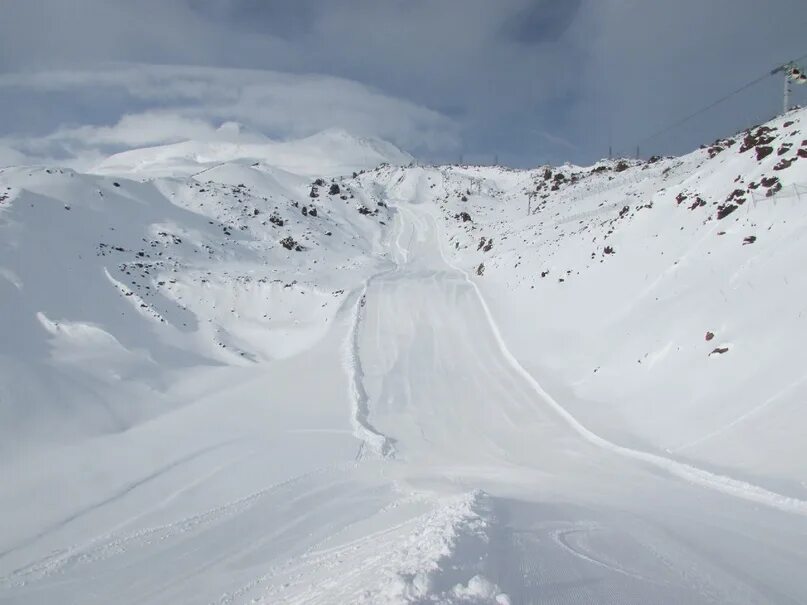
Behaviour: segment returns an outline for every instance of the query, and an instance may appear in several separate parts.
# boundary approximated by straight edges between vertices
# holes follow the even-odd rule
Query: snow
[[[682,603],[793,603],[807,600],[802,570],[807,558],[807,490],[803,367],[805,221],[797,184],[807,184],[807,147],[799,133],[807,113],[799,109],[768,124],[678,158],[516,171],[498,167],[411,165],[411,157],[380,141],[331,130],[300,141],[274,142],[229,124],[209,139],[118,153],[85,174],[57,167],[15,166],[0,170],[0,511],[0,603]]]
[[[515,216],[527,202],[492,213],[482,207],[471,211],[475,225],[454,235],[459,263],[471,269],[486,259],[486,278],[478,282],[494,308],[499,298],[492,291],[501,288],[514,292],[501,314],[518,315],[515,329],[503,331],[517,358],[535,374],[556,382],[566,408],[597,432],[626,444],[670,450],[689,460],[759,478],[803,496],[804,468],[799,461],[804,452],[799,437],[798,391],[786,387],[799,384],[803,376],[797,345],[805,328],[799,294],[806,287],[797,263],[804,225],[798,197],[777,195],[752,197],[747,188],[769,176],[778,178],[785,194],[795,184],[807,181],[807,174],[798,162],[781,171],[773,167],[804,149],[799,132],[801,112],[774,120],[774,153],[758,162],[754,148],[740,154],[742,135],[711,159],[709,149],[612,174],[581,171],[580,182],[552,194],[531,220]],[[725,219],[716,220],[716,209],[737,188],[742,190],[747,201]],[[736,421],[773,396],[777,398],[766,417],[751,425]],[[474,253],[481,236],[495,239],[492,253]],[[464,205],[452,195],[443,214],[452,224],[451,215]],[[717,347],[729,347],[726,355],[708,355]],[[493,173],[487,182],[513,178]],[[484,169],[465,171],[480,180]],[[713,342],[703,341],[708,330],[717,335]],[[743,246],[744,237],[757,236],[755,243]],[[706,205],[688,209],[699,196]],[[539,171],[523,180],[544,180]],[[616,249],[613,255],[604,254],[605,245]],[[535,321],[536,317],[552,317],[552,322]],[[688,196],[682,203],[675,200],[681,192]],[[720,435],[721,444],[705,435]],[[793,147],[778,155],[788,142]],[[482,195],[479,206],[489,204]]]
[[[127,151],[110,156],[90,171],[101,174],[164,176],[189,176],[219,165],[235,162],[264,164],[275,169],[307,176],[339,176],[373,167],[382,163],[405,165],[413,161],[412,156],[381,140],[370,137],[356,137],[341,129],[330,129],[303,139],[278,142],[266,139],[255,141],[256,136],[244,136],[236,129],[221,127],[222,136],[210,141],[187,141],[154,147]]]

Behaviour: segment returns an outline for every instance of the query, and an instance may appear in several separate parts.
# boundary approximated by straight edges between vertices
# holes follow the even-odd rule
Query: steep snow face
[[[804,277],[797,264],[804,255],[805,112],[799,111],[686,156],[522,171],[474,167],[369,166],[407,158],[385,144],[330,131],[292,144],[250,139],[233,124],[208,141],[126,152],[87,175],[57,168],[19,167],[0,170],[0,508],[0,601],[17,603],[524,603],[548,599],[560,603],[807,603],[804,574],[807,521],[803,397]]]
[[[2,170],[3,195],[0,204],[0,287],[3,303],[0,350],[0,423],[7,432],[0,448],[17,451],[34,443],[34,434],[51,442],[65,437],[121,430],[180,403],[166,392],[180,371],[201,367],[242,366],[293,355],[322,338],[350,290],[383,260],[372,253],[382,247],[383,225],[390,220],[389,210],[347,185],[264,168],[225,163],[195,178],[163,178],[145,183],[118,177],[97,177],[60,169],[18,168]]]
[[[405,165],[413,161],[412,156],[379,139],[353,136],[345,131],[336,129],[327,130],[304,139],[277,142],[257,136],[244,136],[240,132],[232,133],[233,128],[225,128],[220,137],[211,141],[189,141],[119,153],[106,159],[92,169],[94,173],[141,176],[189,176],[211,167],[227,163],[261,164],[307,177],[338,176],[376,167],[380,164]]]
[[[391,171],[388,178],[410,193],[427,194],[439,204],[451,259],[472,273],[491,302],[518,357],[591,428],[623,443],[667,451],[676,457],[721,467],[803,493],[806,479],[803,402],[807,387],[800,344],[807,335],[807,278],[799,265],[806,254],[807,144],[804,134],[806,111],[799,110],[680,158],[603,162],[589,168],[566,166],[519,173],[497,168],[442,168],[414,182],[410,172]]]

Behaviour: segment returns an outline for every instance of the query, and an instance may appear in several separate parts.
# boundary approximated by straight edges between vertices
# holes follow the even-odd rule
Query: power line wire
[[[742,92],[764,80],[782,71],[785,67],[781,66],[757,78],[715,101],[707,106],[692,113],[670,125],[665,127],[642,139],[638,143],[638,147],[682,125],[692,119],[710,110],[726,101],[732,97]],[[807,53],[793,61],[794,63],[803,60],[807,57]]]
[[[772,73],[767,73],[717,100],[709,105],[692,113],[670,125],[640,140],[638,144],[641,146],[645,143],[682,125],[692,119],[721,104],[737,94],[751,87],[773,75]]]

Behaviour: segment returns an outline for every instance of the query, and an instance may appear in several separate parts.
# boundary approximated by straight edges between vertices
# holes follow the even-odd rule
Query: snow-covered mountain
[[[381,140],[370,137],[356,137],[341,129],[330,129],[303,139],[277,142],[256,134],[244,133],[238,124],[226,124],[217,130],[217,136],[207,141],[187,141],[154,147],[127,151],[109,157],[93,168],[90,172],[102,174],[157,177],[162,176],[192,176],[206,169],[228,163],[261,164],[300,175],[313,176],[334,176],[345,175],[382,164],[407,165],[413,161],[412,156]]]
[[[299,141],[274,142],[227,125],[214,138],[117,153],[86,173],[55,167],[0,168],[0,511],[0,602],[438,603],[619,602],[798,602],[807,600],[801,569],[807,560],[807,480],[802,342],[807,334],[807,279],[798,264],[807,256],[807,140],[803,134],[807,111],[798,110],[682,157],[603,161],[591,167],[562,166],[520,171],[500,167],[414,166],[409,155],[384,142],[332,130]]]
[[[800,269],[806,256],[807,147],[801,110],[677,158],[604,161],[590,167],[549,167],[523,172],[494,168],[458,167],[436,170],[382,170],[403,196],[434,200],[440,208],[449,259],[472,273],[501,320],[507,341],[521,361],[590,428],[621,443],[660,449],[686,459],[802,491],[807,482],[807,468],[802,462],[807,450],[801,435],[805,427],[804,401],[807,385],[800,343],[807,338],[807,275]]]

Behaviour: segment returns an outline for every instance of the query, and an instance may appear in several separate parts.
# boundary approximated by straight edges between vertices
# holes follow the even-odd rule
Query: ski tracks
[[[476,491],[455,496],[436,498],[421,494],[408,496],[374,514],[375,521],[381,521],[385,529],[361,534],[360,538],[333,545],[334,535],[313,547],[300,557],[275,568],[218,601],[222,605],[238,602],[265,586],[260,596],[252,596],[252,602],[265,604],[396,603],[413,603],[426,602],[447,603],[487,602],[505,605],[511,602],[495,585],[479,573],[479,561],[465,558],[465,543],[470,540],[486,543],[490,520],[486,518],[485,493]],[[397,508],[424,502],[428,502],[428,511],[391,525],[384,518]]]
[[[360,355],[360,331],[366,303],[366,298],[370,280],[363,285],[358,295],[354,308],[350,329],[345,342],[345,352],[344,357],[346,370],[350,380],[350,395],[353,406],[352,420],[355,436],[362,442],[357,455],[357,459],[362,459],[369,454],[383,458],[392,458],[395,454],[395,450],[393,440],[376,430],[372,425],[370,421],[369,397],[364,386],[364,375]]]
[[[656,454],[619,445],[600,436],[587,428],[544,389],[509,350],[493,315],[475,281],[471,279],[467,272],[451,264],[442,248],[442,240],[437,246],[445,264],[461,274],[474,291],[502,355],[505,360],[527,383],[538,396],[557,413],[560,418],[581,437],[589,443],[622,456],[652,465],[689,482],[733,496],[788,512],[807,516],[807,501],[783,495],[750,483],[715,473]],[[432,218],[439,232],[440,226],[436,219]]]
[[[144,548],[195,531],[199,531],[216,523],[244,512],[253,506],[261,499],[280,490],[290,488],[303,481],[323,474],[330,469],[324,468],[275,484],[249,495],[203,512],[161,525],[145,528],[129,533],[109,533],[95,538],[87,543],[69,547],[19,569],[4,577],[0,577],[0,587],[7,589],[20,587],[65,573],[74,568],[106,560],[124,554],[133,549]]]

